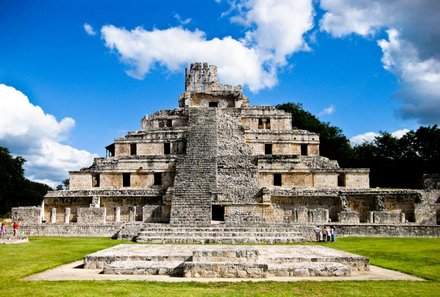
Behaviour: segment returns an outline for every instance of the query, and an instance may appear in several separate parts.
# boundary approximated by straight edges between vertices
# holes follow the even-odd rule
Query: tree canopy
[[[15,157],[12,156],[7,148],[0,146],[0,215],[4,215],[10,211],[12,207],[19,206],[26,206],[39,205],[42,201],[44,196],[50,188],[50,187],[44,184],[31,181],[25,178],[23,166],[25,162],[25,159],[19,156]]]
[[[371,169],[370,178],[371,186],[410,188],[421,188],[423,185],[422,174],[431,173],[438,173],[440,169],[440,130],[437,125],[425,127],[421,126],[415,131],[410,131],[399,139],[386,132],[381,132],[372,142],[368,142],[358,145],[353,148],[353,154],[352,165],[356,167],[368,167]]]

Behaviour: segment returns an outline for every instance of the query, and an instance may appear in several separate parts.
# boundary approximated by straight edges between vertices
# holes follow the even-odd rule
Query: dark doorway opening
[[[167,155],[171,153],[171,147],[170,143],[166,143],[168,142],[164,143],[164,154]]]
[[[273,181],[273,185],[276,186],[282,186],[282,175],[279,173],[275,173],[273,177],[274,177]]]
[[[162,185],[162,173],[154,173],[153,177],[154,177],[153,185]]]
[[[130,173],[123,173],[123,187],[130,187]]]
[[[338,186],[341,187],[345,187],[346,185],[346,178],[345,174],[339,174],[338,177]]]
[[[130,155],[137,155],[137,144],[135,143],[131,143],[130,146]]]
[[[209,107],[218,107],[218,102],[209,102]]]
[[[306,144],[301,144],[301,155],[303,156],[307,156],[308,154],[308,145]]]
[[[212,205],[212,220],[215,221],[224,221],[224,217],[225,209],[223,205]]]
[[[271,155],[272,153],[272,144],[265,144],[265,154],[267,155]]]

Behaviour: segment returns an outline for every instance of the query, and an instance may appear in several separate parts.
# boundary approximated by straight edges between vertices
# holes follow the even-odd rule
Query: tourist
[[[19,226],[18,222],[14,222],[13,225],[13,234],[15,238],[18,234],[18,230]]]
[[[336,233],[334,225],[333,227],[332,225],[330,230],[331,236],[331,242],[334,242],[336,238]]]
[[[330,242],[331,238],[331,231],[329,227],[328,226],[325,228],[326,240],[328,242]]]
[[[315,236],[317,242],[320,242],[321,238],[321,228],[319,226],[315,226],[314,228]]]
[[[1,234],[1,237],[3,240],[6,235],[6,227],[4,223],[2,223],[1,228],[1,232],[0,230]]]

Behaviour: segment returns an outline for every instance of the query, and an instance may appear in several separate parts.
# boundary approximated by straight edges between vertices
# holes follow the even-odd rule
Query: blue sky
[[[26,173],[29,178],[55,185],[67,176],[67,170],[75,170],[91,164],[92,156],[105,154],[104,147],[131,130],[139,129],[142,116],[159,110],[177,108],[177,99],[184,86],[184,67],[193,61],[207,62],[218,65],[220,81],[242,85],[252,105],[271,105],[288,102],[298,102],[321,119],[341,128],[346,136],[354,140],[369,139],[380,131],[395,132],[399,135],[420,125],[438,124],[440,120],[440,5],[438,1],[313,0],[156,1],[17,1],[0,0],[0,144],[8,147],[12,152],[27,158]]]

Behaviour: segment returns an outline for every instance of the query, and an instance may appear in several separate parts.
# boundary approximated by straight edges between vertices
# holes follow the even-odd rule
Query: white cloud
[[[90,24],[86,23],[84,23],[83,27],[86,33],[91,36],[95,36],[96,34],[95,30],[94,29]]]
[[[207,40],[204,33],[200,31],[191,31],[178,27],[162,30],[147,31],[139,27],[130,31],[109,25],[102,27],[101,32],[107,47],[117,50],[121,60],[129,66],[127,74],[140,80],[157,64],[167,67],[171,71],[180,71],[183,66],[193,61],[205,61],[218,66],[218,73],[221,80],[233,84],[247,84],[251,90],[258,90],[265,87],[272,87],[275,83],[275,79],[272,74],[264,70],[254,49],[248,48],[238,41],[230,37],[218,38]]]
[[[45,181],[51,186],[58,184],[64,179],[68,177],[68,170],[77,170],[87,165],[90,165],[94,156],[88,152],[83,150],[79,150],[67,145],[60,143],[68,137],[68,134],[75,125],[74,119],[67,117],[58,122],[53,115],[47,114],[38,106],[33,105],[25,95],[21,92],[12,87],[0,83],[0,144],[9,148],[11,153],[23,156],[27,161],[25,164],[26,176],[32,180],[41,181]]]
[[[411,43],[401,39],[398,31],[394,29],[387,30],[388,36],[388,40],[382,39],[378,43],[383,52],[383,56],[382,60],[384,68],[401,78],[402,86],[402,90],[396,95],[403,103],[400,113],[404,118],[418,118],[421,123],[426,124],[433,124],[440,123],[440,60],[432,58],[421,60],[418,51]]]
[[[330,115],[334,113],[335,111],[335,109],[333,105],[331,105],[325,108],[320,112],[319,111],[318,116]]]
[[[174,16],[174,18],[178,21],[180,25],[185,25],[189,24],[192,20],[191,18],[182,19],[180,15],[176,13]]]
[[[424,0],[413,1],[403,0],[384,1],[380,0],[321,0],[321,6],[326,12],[320,22],[321,29],[336,37],[343,37],[352,33],[364,36],[374,36],[383,29],[387,30],[388,40],[384,39],[377,41],[383,52],[382,61],[385,69],[396,75],[401,83],[401,91],[397,94],[396,98],[400,99],[402,104],[399,113],[403,118],[413,118],[424,124],[438,124],[440,120],[440,29],[440,18],[438,14],[440,10],[440,1]]]
[[[372,142],[376,137],[380,136],[380,134],[376,132],[367,132],[362,134],[354,136],[350,138],[350,142],[355,145],[358,145],[367,142]],[[410,131],[409,129],[400,129],[402,130],[397,130],[391,133],[392,136],[398,139],[399,139],[404,136],[404,135]]]
[[[140,27],[130,30],[109,25],[101,27],[101,33],[107,47],[116,50],[121,60],[129,66],[127,74],[140,80],[152,69],[157,65],[163,66],[172,71],[180,71],[186,65],[192,62],[202,61],[217,65],[220,80],[227,83],[247,85],[251,91],[256,91],[274,86],[277,82],[277,70],[286,64],[286,59],[295,52],[308,49],[303,37],[305,33],[313,27],[313,12],[312,0],[283,1],[265,0],[244,0],[237,3],[231,2],[233,8],[239,7],[238,12],[232,19],[244,25],[247,30],[241,39],[237,40],[229,36],[219,38],[207,39],[205,33],[199,30],[192,31],[177,27],[160,30],[156,29],[149,31]]]
[[[244,0],[240,2],[241,11],[240,14],[232,19],[250,28],[255,28],[246,32],[245,40],[249,44],[256,47],[261,53],[261,56],[269,58],[267,60],[275,65],[285,65],[287,57],[295,52],[309,49],[303,37],[305,33],[313,28],[313,21],[314,11],[312,1],[306,0],[299,0],[295,1],[289,0]]]

